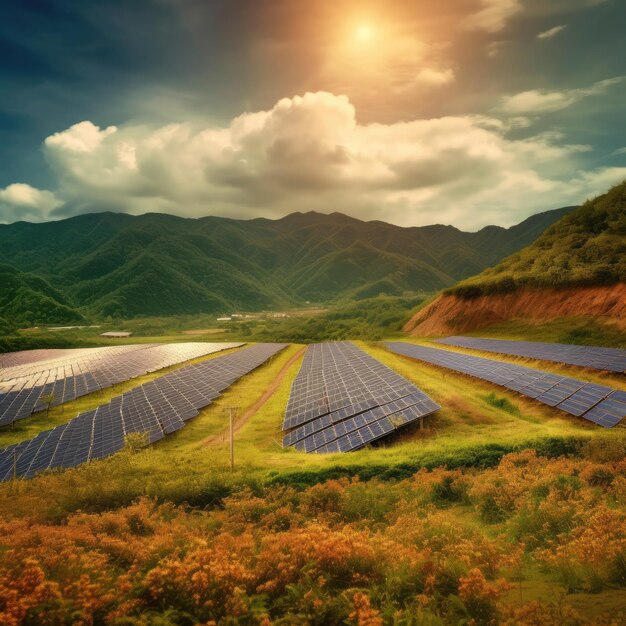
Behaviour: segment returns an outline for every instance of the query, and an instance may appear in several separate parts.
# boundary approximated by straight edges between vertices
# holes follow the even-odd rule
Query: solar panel
[[[602,400],[585,414],[585,418],[605,427],[611,427],[617,425],[623,418],[626,413],[626,392],[620,391],[613,391],[611,394]]]
[[[217,343],[190,342],[178,344],[148,344],[74,350],[68,350],[65,356],[58,350],[52,351],[56,358],[4,368],[0,373],[0,427],[47,408],[47,396],[53,395],[52,405],[60,404],[129,379],[219,351],[244,345],[240,343]]]
[[[485,351],[549,361],[621,373],[626,372],[626,350],[599,347],[552,343],[491,339],[457,336],[453,336],[435,341],[443,344]]]
[[[386,346],[393,352],[497,384],[548,405],[606,427],[613,427],[626,417],[626,392],[618,391],[606,386],[586,382],[571,378],[559,376],[538,370],[517,365],[440,349],[399,342],[387,342]]]
[[[260,365],[285,348],[286,344],[258,344],[229,354],[173,371],[115,398],[93,410],[82,413],[68,423],[42,433],[32,439],[0,451],[0,481],[11,478],[15,469],[16,476],[31,477],[38,471],[54,467],[73,467],[90,460],[105,458],[124,448],[127,434],[146,433],[148,442],[152,443],[183,427],[186,421],[198,414],[199,409],[209,404],[234,382]]]
[[[309,346],[300,370],[293,383],[283,422],[283,445],[291,446],[306,452],[322,452],[355,450],[418,418],[431,414],[440,408],[421,391],[411,383],[350,342],[328,342]],[[389,431],[389,418],[395,415],[397,418]]]

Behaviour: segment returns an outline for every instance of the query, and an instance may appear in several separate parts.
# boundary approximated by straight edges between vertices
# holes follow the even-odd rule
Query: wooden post
[[[223,409],[228,411],[229,415],[229,433],[230,439],[229,443],[230,457],[230,467],[231,471],[234,471],[234,419],[236,417],[239,407],[235,406],[230,406]]]
[[[231,471],[234,471],[234,442],[233,419],[233,407],[229,407],[230,434],[230,465]]]

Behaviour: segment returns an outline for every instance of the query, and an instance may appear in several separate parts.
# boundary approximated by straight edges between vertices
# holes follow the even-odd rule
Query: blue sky
[[[157,211],[189,216],[278,217],[296,210],[341,211],[363,219],[381,219],[407,226],[442,222],[473,230],[491,222],[508,226],[538,211],[579,202],[626,178],[626,37],[626,4],[620,0],[451,0],[432,3],[412,0],[220,1],[178,0],[89,1],[4,1],[0,33],[0,222],[58,219],[85,212],[111,210],[135,213]]]

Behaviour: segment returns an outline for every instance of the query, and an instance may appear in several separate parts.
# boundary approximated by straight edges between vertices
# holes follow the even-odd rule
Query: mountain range
[[[112,213],[87,214],[58,221],[37,224],[22,222],[0,226],[0,317],[15,323],[64,323],[96,318],[229,312],[235,310],[260,310],[367,298],[381,294],[397,295],[409,292],[433,292],[449,287],[530,244],[550,226],[573,209],[568,207],[537,214],[510,228],[490,226],[473,233],[442,225],[405,228],[378,221],[365,222],[339,213],[294,213],[280,219],[236,220],[222,217],[184,218],[163,214],[132,215]]]

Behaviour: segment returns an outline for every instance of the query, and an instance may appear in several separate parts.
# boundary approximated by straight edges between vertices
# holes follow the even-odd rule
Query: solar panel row
[[[484,380],[515,391],[521,394],[562,410],[572,415],[578,416],[605,427],[614,427],[626,417],[626,392],[618,391],[611,388],[509,363],[463,354],[446,350],[426,347],[400,342],[386,342],[387,347],[393,352]]]
[[[0,354],[0,377],[2,377],[6,369],[46,361],[63,358],[67,358],[71,354],[77,356],[90,350],[108,350],[118,346],[111,346],[106,348],[91,348],[87,349],[83,348],[69,349],[47,349],[25,350]]]
[[[241,343],[216,343],[188,342],[190,343],[153,345],[147,348],[83,355],[74,363],[66,362],[51,369],[45,369],[30,376],[14,379],[4,383],[6,389],[0,395],[0,426],[6,425],[46,408],[46,398],[52,395],[54,405],[58,405],[138,376],[147,374],[169,366],[233,347],[240,347]]]
[[[283,437],[283,444],[308,452],[331,452],[355,450],[393,431],[397,428],[434,412],[441,408],[418,388],[350,342],[312,344],[305,355],[302,366],[292,386],[283,424],[283,430],[288,431]]]
[[[284,348],[286,344],[258,344],[233,353],[173,371],[117,397],[93,410],[82,413],[68,423],[41,433],[32,439],[0,451],[0,480],[6,480],[14,475],[27,478],[42,470],[57,467],[73,467],[85,462],[110,456],[124,448],[127,434],[144,433],[148,443],[153,443],[183,427],[188,420],[198,414],[199,410],[208,405],[235,381],[261,365]]]
[[[42,372],[58,369],[83,363],[87,364],[92,361],[96,363],[108,357],[150,348],[160,344],[151,343],[149,344],[134,344],[93,348],[33,350],[9,353],[0,355],[0,363],[7,363],[4,367],[0,365],[0,380],[4,381],[24,377],[29,377]]]
[[[443,339],[437,340],[438,343],[510,355],[557,362],[567,364],[621,373],[626,372],[626,350],[598,347],[551,343],[489,339],[458,336],[454,336]]]

